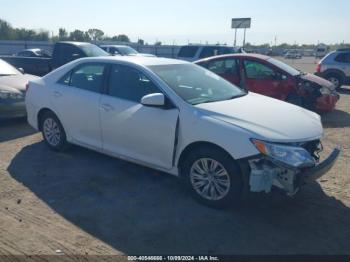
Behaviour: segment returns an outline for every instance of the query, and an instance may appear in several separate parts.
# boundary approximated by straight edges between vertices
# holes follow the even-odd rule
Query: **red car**
[[[334,86],[331,82],[311,74],[301,72],[286,64],[270,57],[257,54],[232,54],[212,57],[197,61],[195,63],[206,68],[219,75],[236,85],[247,90],[295,104],[317,112],[328,112],[333,110],[339,98]]]

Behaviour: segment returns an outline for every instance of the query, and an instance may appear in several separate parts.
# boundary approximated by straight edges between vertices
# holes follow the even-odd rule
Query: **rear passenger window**
[[[217,47],[204,47],[202,51],[199,56],[199,58],[204,58],[218,55],[220,54],[219,52],[219,48]]]
[[[350,53],[341,53],[334,59],[338,62],[346,63],[350,63]]]
[[[71,73],[71,71],[69,72],[62,77],[58,82],[59,84],[66,85],[70,85]]]
[[[76,88],[99,93],[102,87],[104,71],[105,69],[105,65],[99,64],[90,64],[86,65],[81,65],[77,68],[63,76],[58,82],[59,84],[68,85]]]
[[[197,52],[199,47],[197,46],[185,46],[181,48],[178,54],[178,57],[193,57],[195,56]]]
[[[222,74],[238,75],[238,71],[237,60],[235,59],[223,59],[221,60],[217,60],[209,62],[208,63],[207,68],[211,71],[217,74],[224,75]]]
[[[111,70],[109,82],[108,87],[108,94],[114,97],[128,100],[140,103],[142,97],[149,94],[154,93],[159,93],[160,91],[150,79],[142,73],[137,70],[127,66],[118,65],[114,65]]]

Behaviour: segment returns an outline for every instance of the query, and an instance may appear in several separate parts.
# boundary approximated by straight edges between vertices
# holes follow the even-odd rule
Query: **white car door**
[[[95,149],[102,149],[100,122],[99,113],[99,104],[101,97],[101,92],[104,79],[104,72],[107,65],[96,63],[86,63],[78,66],[65,76],[54,86],[52,94],[52,101],[59,115],[59,117],[63,125],[73,142]]]
[[[172,105],[167,107],[155,107],[145,106],[140,103],[142,96],[154,93],[161,93],[160,89],[141,72],[131,67],[122,65],[111,65],[110,76],[106,93],[101,98],[101,125],[104,151],[110,154],[131,159],[163,168],[168,169],[172,167],[175,139],[176,127],[179,113],[177,108]]]

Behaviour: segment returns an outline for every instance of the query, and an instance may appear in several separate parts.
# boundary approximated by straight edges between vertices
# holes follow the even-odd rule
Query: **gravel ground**
[[[342,145],[343,151],[333,169],[318,181],[305,186],[295,198],[291,199],[276,192],[270,195],[260,194],[252,195],[249,201],[240,207],[223,211],[213,210],[200,205],[193,200],[174,177],[77,147],[73,147],[66,153],[55,153],[50,151],[43,142],[40,134],[34,132],[23,119],[3,122],[0,128],[0,255],[58,255],[63,253],[71,256],[79,254],[101,255],[114,254],[250,254],[350,254],[350,91],[343,91],[339,102],[335,111],[322,117],[325,129],[324,148],[323,157],[337,144]],[[303,59],[288,62],[301,69],[312,72],[315,66],[313,59]]]

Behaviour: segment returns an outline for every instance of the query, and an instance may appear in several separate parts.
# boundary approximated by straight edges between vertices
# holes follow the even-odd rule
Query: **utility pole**
[[[244,28],[244,33],[243,46],[242,45],[243,49],[245,47],[246,35],[246,28]]]
[[[236,42],[237,38],[237,28],[235,28],[235,36],[234,43],[234,47],[236,47],[236,46],[237,40]]]

